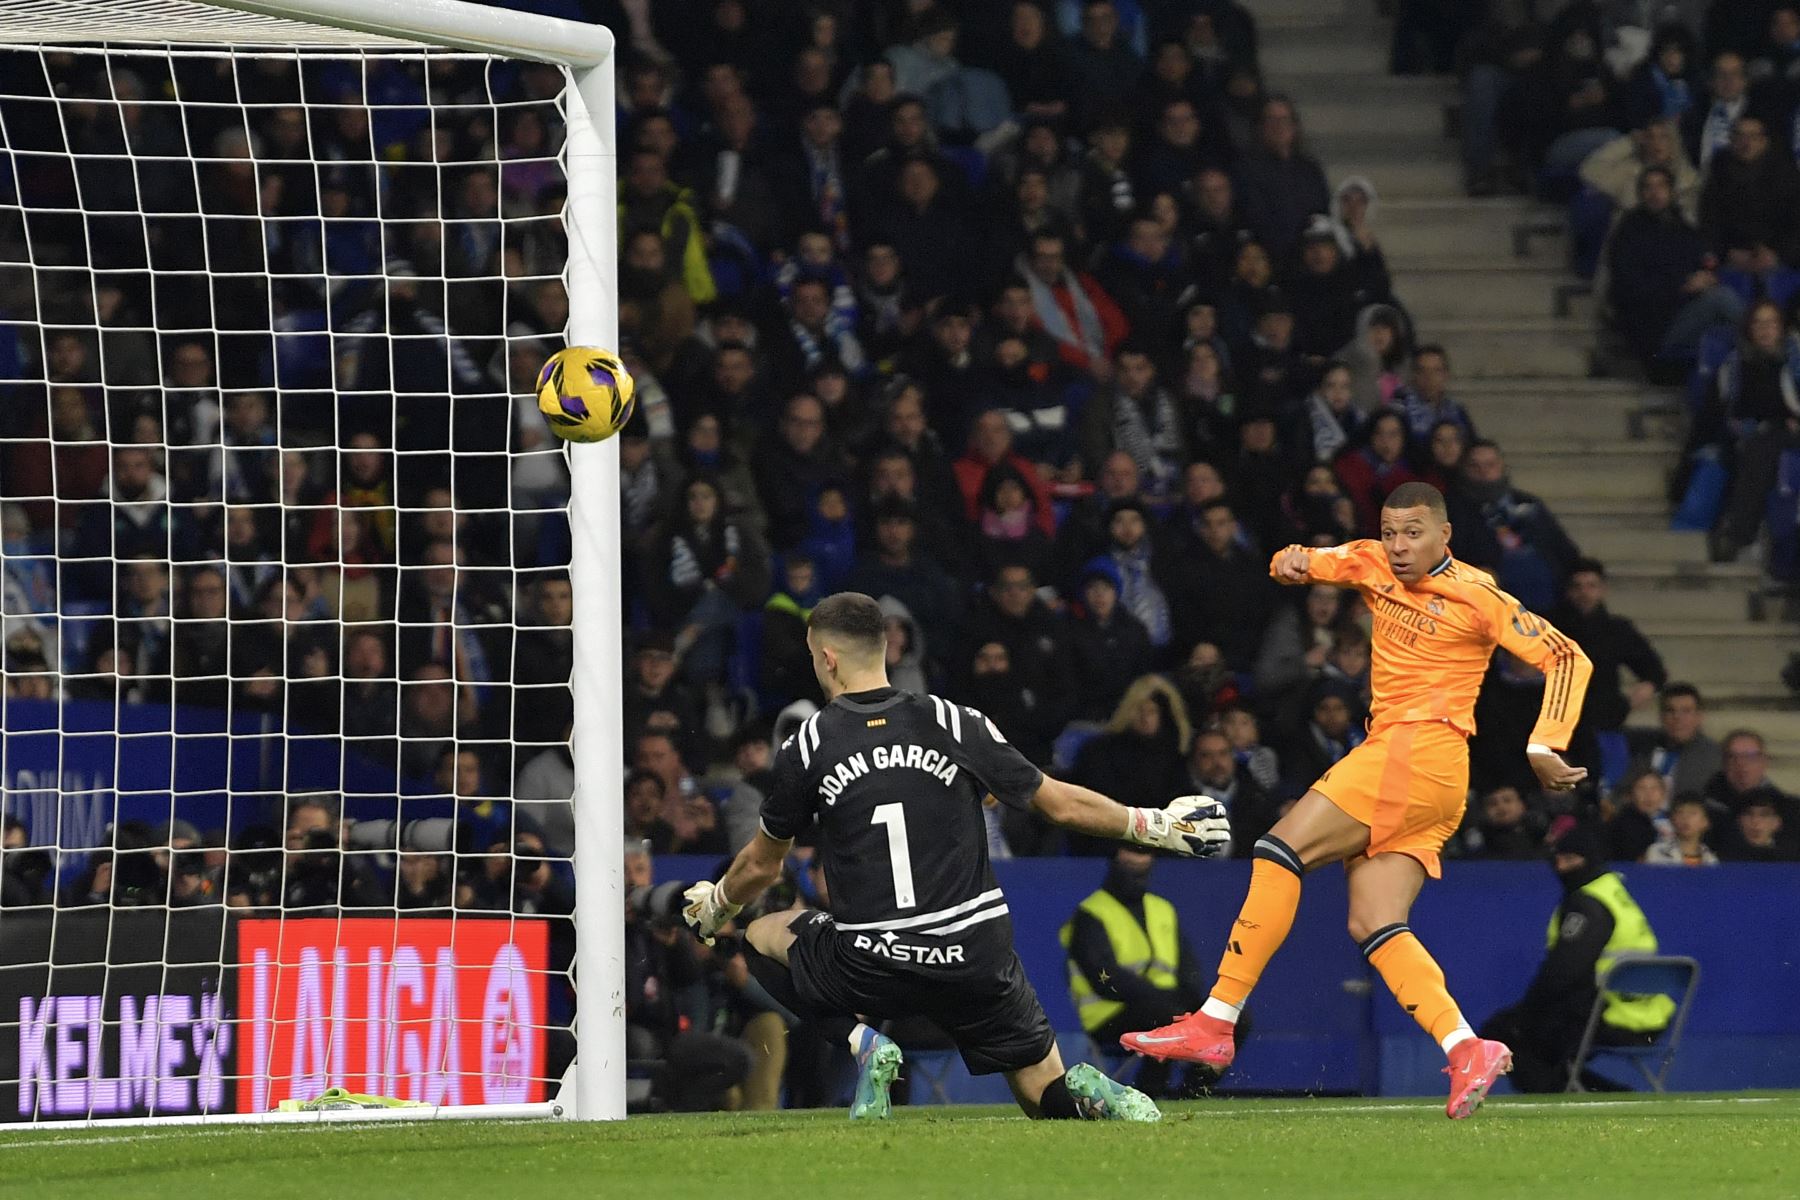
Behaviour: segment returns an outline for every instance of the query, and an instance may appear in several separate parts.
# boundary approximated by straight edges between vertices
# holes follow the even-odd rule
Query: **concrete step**
[[[1716,591],[1699,589],[1662,588],[1640,585],[1622,585],[1611,577],[1611,564],[1607,563],[1609,571],[1608,608],[1613,612],[1639,622],[1670,622],[1750,619],[1749,597],[1738,591]]]
[[[1313,74],[1341,74],[1385,75],[1388,67],[1390,35],[1381,24],[1368,21],[1319,18],[1307,13],[1262,29],[1258,55],[1264,76],[1278,89],[1290,78]]]
[[[1561,265],[1567,263],[1567,233],[1536,233],[1517,241],[1514,234],[1522,225],[1535,229],[1564,225],[1561,212],[1517,198],[1470,199],[1458,196],[1443,198],[1402,198],[1389,201],[1384,192],[1376,219],[1378,234],[1393,271],[1435,267],[1446,261],[1455,264],[1494,260],[1542,265]],[[1521,246],[1527,253],[1522,259],[1515,253]]]
[[[1313,146],[1327,166],[1329,178],[1339,180],[1352,175],[1363,175],[1372,181],[1384,202],[1411,199],[1431,199],[1444,200],[1464,197],[1462,169],[1453,154],[1434,153],[1416,160],[1408,160],[1385,154],[1356,153],[1338,148]]]
[[[1344,136],[1373,135],[1386,131],[1411,139],[1444,139],[1443,100],[1432,95],[1386,95],[1353,82],[1340,90],[1310,89],[1302,93],[1291,93],[1300,109],[1303,128],[1307,137],[1316,144],[1329,144]],[[1302,75],[1294,78],[1304,81],[1310,77]]]
[[[1597,558],[1603,562],[1626,559],[1642,562],[1697,563],[1706,560],[1705,534],[1700,533],[1668,531],[1666,514],[1652,514],[1648,519],[1655,524],[1630,526],[1617,518],[1569,517],[1560,505],[1557,512],[1566,530],[1585,555]]]
[[[1780,689],[1779,671],[1798,644],[1792,637],[1770,638],[1755,642],[1745,642],[1735,637],[1728,639],[1712,639],[1691,636],[1666,638],[1652,636],[1650,640],[1662,656],[1671,678],[1694,683],[1704,693],[1715,685],[1735,695],[1750,689],[1758,693]]]
[[[1543,387],[1557,387],[1587,378],[1591,365],[1592,331],[1550,318],[1531,320],[1445,320],[1414,309],[1420,324],[1420,341],[1442,342],[1450,356],[1455,374],[1464,387],[1476,380],[1526,380]]]
[[[1301,108],[1303,128],[1322,133],[1326,129],[1315,125],[1314,111],[1321,106],[1351,101],[1382,108],[1404,108],[1410,111],[1430,112],[1433,123],[1427,128],[1422,123],[1417,127],[1421,132],[1443,133],[1443,109],[1459,95],[1454,81],[1448,78],[1389,75],[1342,71],[1323,71],[1297,75],[1279,80],[1272,85],[1291,96]]]
[[[1416,314],[1428,314],[1431,319],[1490,319],[1552,317],[1556,287],[1569,281],[1568,273],[1559,266],[1525,265],[1509,258],[1475,265],[1443,266],[1422,269],[1406,268],[1395,272],[1394,290]]]
[[[1676,457],[1675,450],[1655,443],[1610,442],[1574,437],[1560,443],[1522,443],[1507,447],[1507,460],[1513,477],[1522,488],[1536,493],[1554,506],[1562,500],[1578,497],[1597,499],[1631,499],[1661,495]]]
[[[1748,594],[1760,585],[1762,572],[1756,567],[1737,564],[1715,564],[1704,562],[1649,562],[1627,558],[1606,562],[1609,584],[1613,590],[1653,590],[1698,593],[1748,603]]]
[[[1347,19],[1352,10],[1347,0],[1247,0],[1246,6],[1268,37],[1269,31],[1288,24]]]

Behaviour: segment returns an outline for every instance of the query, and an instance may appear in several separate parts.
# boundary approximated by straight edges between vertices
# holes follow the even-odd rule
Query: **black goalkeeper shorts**
[[[801,913],[789,926],[797,938],[789,952],[789,969],[800,1000],[814,1017],[857,1016],[880,1020],[923,1015],[951,1037],[972,1075],[1020,1070],[1040,1063],[1055,1045],[1054,1032],[1011,944],[1009,929],[984,930],[980,938],[955,947],[967,961],[899,961],[949,957],[948,939],[894,937],[841,931],[826,912]]]

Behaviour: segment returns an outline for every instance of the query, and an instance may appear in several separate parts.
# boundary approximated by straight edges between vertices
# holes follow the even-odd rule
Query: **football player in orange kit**
[[[1526,755],[1547,790],[1569,791],[1587,775],[1559,757],[1579,717],[1592,665],[1577,646],[1496,586],[1492,576],[1453,559],[1444,497],[1427,483],[1406,483],[1389,495],[1381,513],[1381,542],[1362,540],[1320,550],[1291,546],[1273,556],[1270,574],[1285,585],[1324,584],[1358,589],[1373,614],[1372,714],[1368,738],[1328,771],[1255,847],[1250,890],[1228,938],[1217,981],[1202,1009],[1156,1030],[1124,1035],[1122,1045],[1152,1057],[1199,1062],[1222,1072],[1233,1061],[1233,1026],[1252,988],[1290,930],[1306,871],[1342,860],[1349,888],[1349,931],[1405,1010],[1438,1041],[1448,1056],[1451,1091],[1446,1113],[1455,1120],[1471,1115],[1512,1061],[1508,1046],[1476,1038],[1445,986],[1444,973],[1407,926],[1410,909],[1426,878],[1440,876],[1439,851],[1461,822],[1469,781],[1467,737],[1474,732],[1473,707],[1496,645],[1544,671],[1546,694]]]

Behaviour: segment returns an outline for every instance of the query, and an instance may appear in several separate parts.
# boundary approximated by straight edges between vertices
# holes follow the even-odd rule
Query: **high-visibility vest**
[[[1622,953],[1654,954],[1658,947],[1657,939],[1644,913],[1626,889],[1622,877],[1609,871],[1578,889],[1602,905],[1613,918],[1613,930],[1596,963],[1596,982],[1600,981]],[[1605,991],[1602,1020],[1612,1028],[1635,1033],[1659,1032],[1668,1025],[1676,1006],[1673,998],[1663,995],[1642,995]],[[1561,906],[1550,918],[1547,936],[1547,946],[1553,949],[1559,939]]]
[[[1174,907],[1164,898],[1146,893],[1144,900],[1145,925],[1140,925],[1130,910],[1104,888],[1088,896],[1077,908],[1101,922],[1120,967],[1137,974],[1159,989],[1175,989],[1179,956],[1178,922]],[[1099,996],[1072,957],[1068,961],[1070,996],[1083,1027],[1089,1033],[1099,1028],[1124,1010],[1123,1002]],[[1062,927],[1058,936],[1066,952],[1072,941],[1072,920]]]

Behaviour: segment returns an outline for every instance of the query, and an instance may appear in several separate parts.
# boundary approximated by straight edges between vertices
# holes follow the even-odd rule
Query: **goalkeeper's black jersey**
[[[771,791],[762,808],[763,830],[776,839],[794,838],[817,820],[831,910],[840,929],[917,938],[963,938],[992,933],[1011,941],[1005,902],[991,871],[981,806],[988,794],[1013,807],[1025,808],[1039,787],[1042,772],[1011,746],[986,717],[975,709],[888,688],[843,695],[806,721],[776,754]]]

